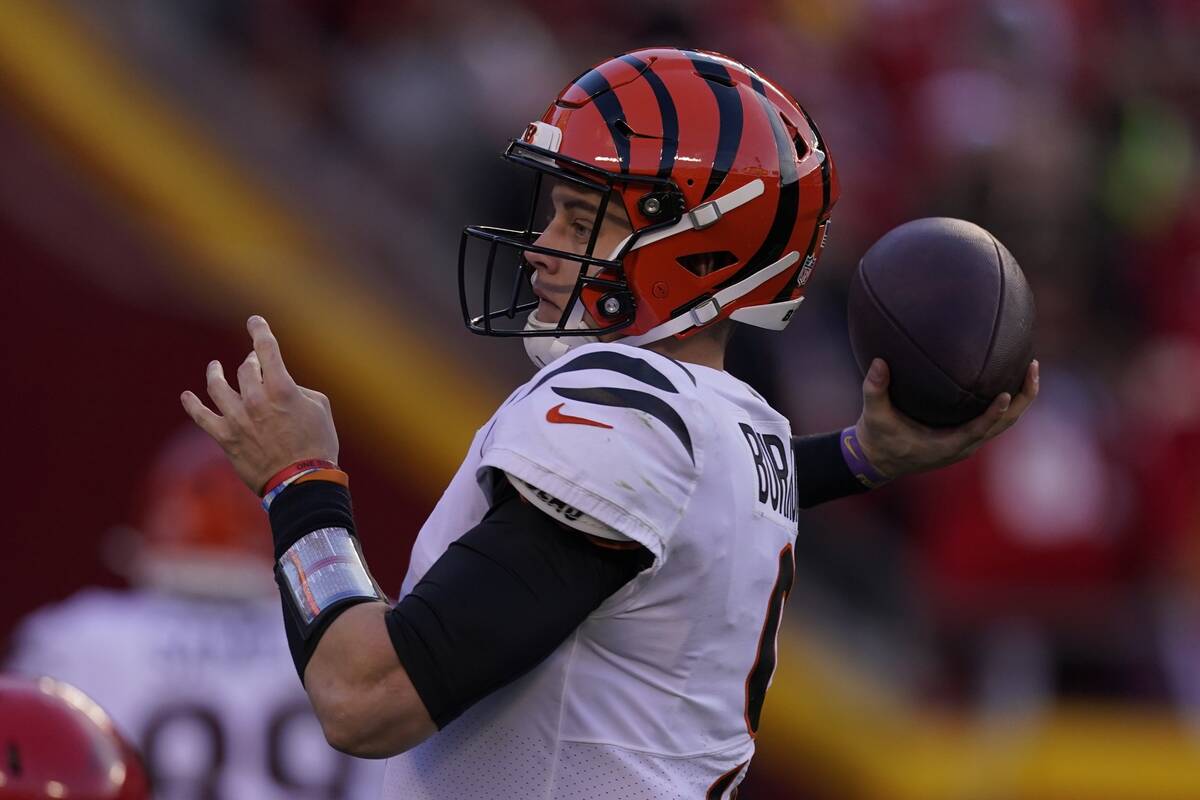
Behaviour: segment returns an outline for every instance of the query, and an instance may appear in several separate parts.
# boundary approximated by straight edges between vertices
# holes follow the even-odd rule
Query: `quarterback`
[[[523,229],[468,226],[459,251],[459,278],[464,320],[477,334],[520,337],[540,371],[511,395],[477,434],[462,464],[418,536],[398,602],[392,605],[370,576],[356,536],[347,478],[337,466],[338,440],[325,395],[294,384],[265,319],[247,322],[253,346],[231,387],[217,361],[208,365],[207,388],[215,410],[187,391],[181,401],[195,422],[221,444],[244,481],[262,497],[272,524],[276,573],[293,660],[330,744],[357,756],[390,757],[383,792],[391,798],[729,798],[746,773],[775,659],[775,638],[793,577],[798,509],[866,489],[884,480],[958,461],[1015,422],[1037,395],[1036,362],[1016,398],[1002,393],[982,416],[956,429],[931,431],[898,414],[887,398],[887,365],[877,360],[864,382],[864,410],[856,423],[839,432],[794,438],[787,420],[723,368],[726,342],[737,323],[782,330],[796,312],[820,255],[839,188],[833,160],[813,121],[789,94],[741,63],[711,52],[656,47],[607,60],[574,80],[503,154],[528,172],[534,191]]]

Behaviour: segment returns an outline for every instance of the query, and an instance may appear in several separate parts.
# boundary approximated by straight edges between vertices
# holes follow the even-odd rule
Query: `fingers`
[[[254,315],[247,322],[247,329],[251,336],[255,352],[261,367],[264,384],[268,390],[294,386],[294,382],[284,364],[277,341],[266,321],[262,316]]]
[[[862,384],[865,410],[883,411],[889,409],[891,405],[888,390],[890,374],[887,364],[883,359],[877,358],[872,361]]]
[[[969,425],[979,436],[984,436],[998,426],[1003,423],[1012,405],[1013,399],[1011,393],[1003,392],[992,401],[987,410]]]
[[[180,398],[184,410],[199,428],[216,440],[221,441],[228,435],[225,420],[206,407],[202,401],[191,391],[184,391]]]
[[[1014,425],[1029,407],[1038,395],[1040,364],[1034,359],[1027,370],[1025,381],[1020,392],[1014,397],[999,417],[986,430],[984,440],[993,438]],[[1002,393],[1001,397],[1005,397],[1008,393]],[[993,403],[994,410],[997,403]]]
[[[330,402],[328,398],[324,393],[304,387],[299,387],[300,391],[307,397],[323,406],[327,412],[331,410]]]
[[[1040,363],[1034,359],[1028,367],[1024,383],[1021,390],[1014,399],[1012,406],[1007,415],[1012,417],[1014,423],[1036,398],[1039,392],[1040,370]]]
[[[264,400],[264,391],[262,383],[262,373],[257,354],[251,351],[239,367],[237,372],[239,391],[246,406],[252,409],[261,405]]]
[[[220,361],[215,360],[209,363],[206,373],[208,393],[221,415],[227,418],[238,419],[244,415],[244,410],[241,398],[226,380]]]

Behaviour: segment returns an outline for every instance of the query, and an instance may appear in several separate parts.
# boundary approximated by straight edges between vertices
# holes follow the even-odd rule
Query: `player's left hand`
[[[220,361],[210,362],[206,372],[208,393],[219,414],[211,410],[191,391],[182,392],[181,403],[192,420],[221,446],[244,482],[257,494],[271,477],[284,468],[298,461],[309,459],[325,459],[337,463],[339,445],[328,399],[324,394],[297,385],[286,369],[276,340],[265,319],[253,315],[246,324],[254,346],[237,371],[238,390],[228,384]]]
[[[889,399],[888,388],[890,375],[886,362],[875,358],[863,383],[864,409],[856,425],[856,433],[865,455],[873,466],[889,478],[935,469],[967,458],[986,442],[1014,425],[1038,395],[1039,385],[1039,364],[1037,360],[1032,361],[1027,371],[1022,389],[1014,398],[1007,392],[999,394],[984,413],[960,426],[952,428],[932,428],[915,421],[895,408]]]

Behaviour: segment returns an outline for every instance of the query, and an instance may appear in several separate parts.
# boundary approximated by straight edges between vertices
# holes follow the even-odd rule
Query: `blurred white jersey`
[[[418,536],[402,591],[406,595],[450,544],[480,521],[489,505],[488,491],[496,468],[522,480],[647,547],[656,563],[606,600],[546,660],[515,682],[489,695],[420,746],[389,761],[383,796],[406,800],[457,798],[611,799],[728,798],[743,777],[754,750],[753,734],[775,661],[775,637],[784,598],[791,584],[797,511],[789,423],[747,386],[724,372],[678,362],[644,349],[609,343],[587,345],[552,363],[515,392],[476,436],[468,456]]]
[[[9,669],[32,675],[50,675],[79,687],[104,707],[141,752],[154,779],[157,800],[315,798],[378,798],[382,763],[349,758],[329,748],[299,682],[287,647],[278,599],[230,601],[195,599],[145,590],[121,591],[86,589],[59,605],[36,611],[19,627]]]

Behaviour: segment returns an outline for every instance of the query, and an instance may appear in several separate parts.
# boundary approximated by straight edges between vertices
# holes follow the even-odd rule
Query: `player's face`
[[[598,225],[592,255],[608,258],[631,231],[631,224],[616,195],[611,198],[603,220],[596,220],[601,200],[600,194],[559,183],[551,189],[542,205],[542,233],[534,243],[540,246],[584,255]],[[540,322],[557,322],[569,300],[582,266],[580,262],[526,251],[525,259],[534,269],[531,282],[539,303],[533,314]],[[599,267],[590,267],[589,275],[599,271]]]

